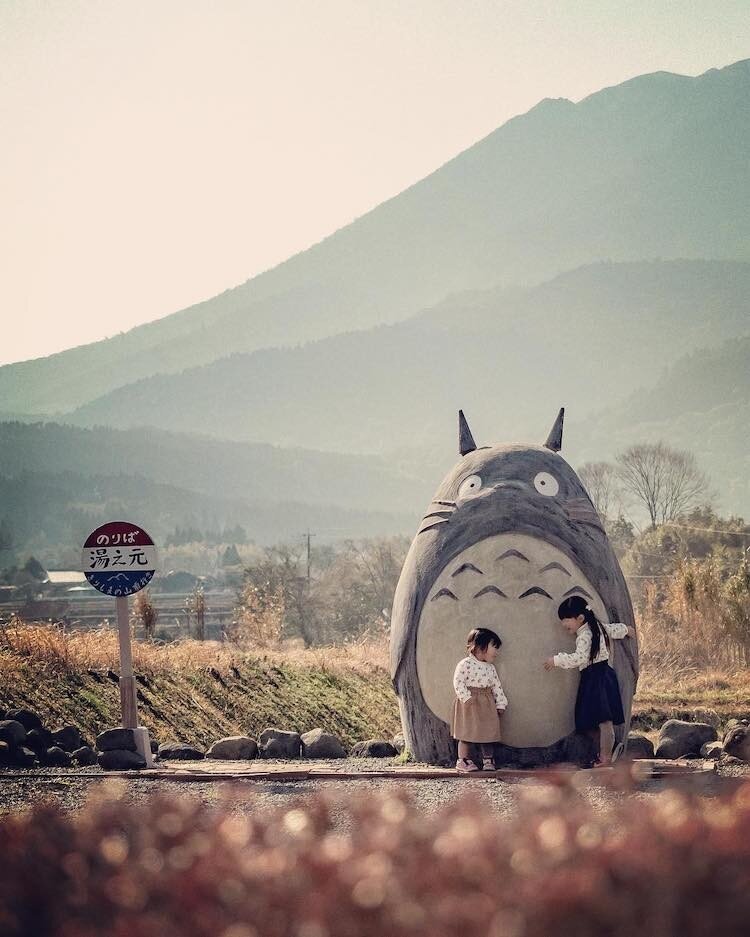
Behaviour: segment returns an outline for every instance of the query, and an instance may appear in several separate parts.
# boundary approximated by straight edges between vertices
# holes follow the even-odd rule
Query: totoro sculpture
[[[496,762],[530,765],[569,761],[584,763],[591,758],[591,740],[574,733],[574,709],[579,670],[543,671],[542,660],[560,650],[573,650],[574,640],[560,625],[556,610],[564,597],[575,593],[585,596],[601,621],[621,621],[634,626],[633,610],[625,580],[595,508],[576,473],[561,456],[564,412],[562,408],[545,445],[501,445],[477,447],[462,411],[459,415],[459,447],[461,458],[440,485],[421,522],[404,564],[394,597],[391,626],[391,667],[407,747],[419,761],[444,764],[456,756],[449,725],[453,697],[452,676],[456,663],[466,654],[465,639],[470,628],[482,626],[496,630],[503,642],[496,664],[509,704],[502,721],[503,742],[495,747]],[[638,671],[636,640],[612,641],[610,661],[618,676],[627,721],[618,731],[618,738],[627,733]]]

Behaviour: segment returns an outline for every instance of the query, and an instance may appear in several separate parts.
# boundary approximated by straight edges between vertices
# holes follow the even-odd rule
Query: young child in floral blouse
[[[454,673],[453,683],[456,696],[454,703],[451,724],[452,735],[458,742],[458,758],[455,769],[460,773],[468,773],[479,769],[469,758],[470,743],[479,743],[482,749],[484,770],[495,770],[493,755],[494,743],[500,741],[500,718],[508,703],[493,662],[502,643],[498,635],[492,630],[485,628],[472,629],[467,638],[468,655],[459,662]]]

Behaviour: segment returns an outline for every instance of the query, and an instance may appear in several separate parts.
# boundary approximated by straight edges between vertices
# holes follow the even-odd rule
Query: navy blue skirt
[[[588,666],[582,671],[575,706],[575,723],[577,731],[583,732],[595,729],[602,723],[610,721],[616,725],[623,724],[625,720],[616,672],[605,660]]]

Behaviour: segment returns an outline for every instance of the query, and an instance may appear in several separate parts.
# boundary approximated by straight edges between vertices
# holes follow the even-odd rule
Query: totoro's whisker
[[[436,517],[441,518],[449,518],[453,512],[441,511],[437,511],[428,514],[424,516],[423,520],[428,520],[426,519]]]
[[[552,600],[552,596],[542,588],[537,586],[533,586],[520,595],[518,598],[521,599],[535,595],[540,595],[549,599]]]
[[[566,575],[570,577],[571,573],[563,566],[557,562],[551,562],[543,567],[539,572],[542,573],[555,569],[561,571]]]
[[[476,593],[474,596],[475,599],[480,597],[486,594],[495,594],[503,598],[507,598],[506,594],[496,586],[492,585],[488,585]]]
[[[458,567],[451,575],[452,578],[464,572],[468,571],[472,571],[478,573],[479,575],[483,575],[483,572],[477,567],[473,564],[467,562]]]
[[[580,594],[584,596],[590,600],[593,598],[586,590],[579,586],[577,586],[570,589],[564,593],[563,598],[565,598],[574,594]]]
[[[514,557],[518,558],[529,563],[529,559],[524,554],[517,550],[513,549],[509,549],[502,554],[496,558],[496,562],[502,561],[507,558]]]
[[[420,534],[436,528],[450,522],[446,519],[442,520],[437,520],[425,527],[420,529],[417,533]]]
[[[456,501],[444,500],[435,499],[429,503],[447,506],[456,507]]]
[[[442,597],[447,597],[454,600],[458,600],[456,595],[450,590],[446,588],[443,588],[433,596],[430,601],[435,601]]]

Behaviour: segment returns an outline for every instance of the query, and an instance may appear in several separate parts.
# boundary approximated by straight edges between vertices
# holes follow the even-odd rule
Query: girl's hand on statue
[[[546,671],[550,671],[554,669],[555,666],[553,657],[548,657],[550,658],[545,659],[543,666]]]

